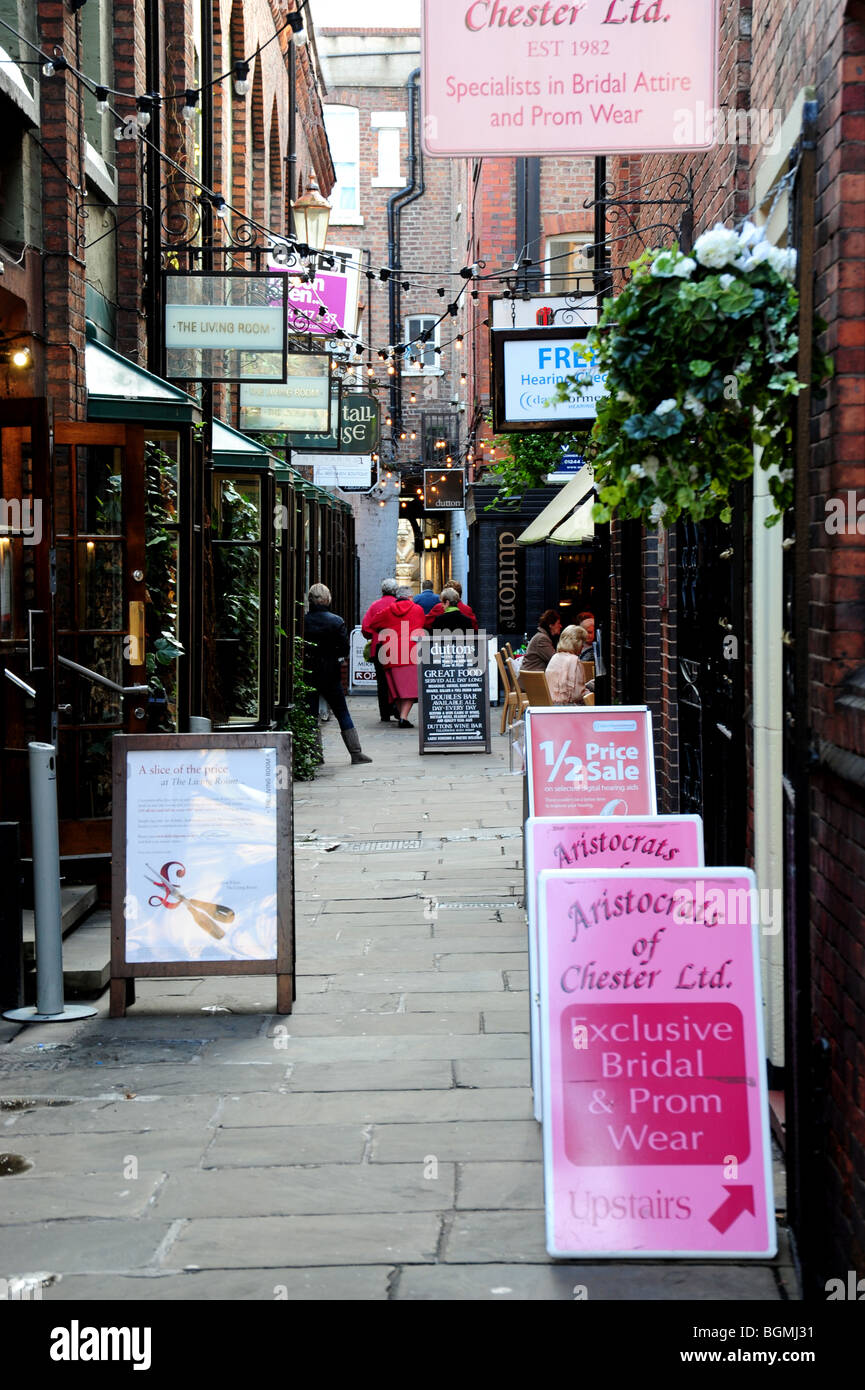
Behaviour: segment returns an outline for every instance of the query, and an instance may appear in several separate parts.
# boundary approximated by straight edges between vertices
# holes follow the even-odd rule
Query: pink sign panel
[[[531,1068],[535,1117],[541,1120],[541,1031],[537,900],[538,876],[543,869],[566,869],[590,871],[596,868],[623,868],[679,866],[698,867],[704,864],[703,829],[701,818],[692,814],[654,817],[605,819],[573,818],[566,821],[530,816],[525,825],[526,900],[529,940],[529,985],[531,1005]]]
[[[546,817],[655,815],[656,803],[651,714],[645,706],[565,707],[555,708],[530,708],[525,714],[529,815]]]
[[[718,52],[717,0],[584,0],[580,3],[513,3],[509,0],[423,0],[422,46],[425,150],[429,155],[456,156],[681,151],[710,148],[714,142]]]
[[[334,336],[337,330],[345,327],[348,280],[346,276],[317,271],[314,282],[290,286],[287,296],[287,319],[289,331]]]
[[[776,1251],[757,935],[756,881],[752,872],[742,868],[640,870],[542,871],[539,888],[545,1187],[548,1252],[553,1255],[771,1257]]]

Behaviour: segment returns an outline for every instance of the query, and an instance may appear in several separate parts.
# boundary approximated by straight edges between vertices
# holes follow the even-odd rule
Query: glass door
[[[61,853],[110,853],[111,840],[112,740],[115,733],[145,731],[148,705],[143,464],[140,439],[131,448],[124,425],[61,425],[57,426],[54,455],[53,506],[56,564],[55,636],[57,716],[58,786],[61,826]]]

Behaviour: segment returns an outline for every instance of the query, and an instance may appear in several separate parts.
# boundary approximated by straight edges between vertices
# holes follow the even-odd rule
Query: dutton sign
[[[548,1252],[553,1256],[612,1255],[648,1258],[669,1254],[737,1258],[775,1255],[776,1243],[769,1148],[768,1107],[753,873],[745,869],[641,868],[631,870],[543,871],[539,887],[545,1190]]]
[[[712,139],[697,140],[695,110],[716,107],[718,0],[584,0],[580,3],[513,4],[506,0],[423,0],[423,46],[424,148],[429,155],[456,156],[677,151],[710,147]]]

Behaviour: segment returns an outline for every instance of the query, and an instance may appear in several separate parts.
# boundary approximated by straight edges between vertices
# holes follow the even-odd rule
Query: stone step
[[[90,912],[97,900],[97,888],[91,885],[70,885],[61,887],[61,916],[62,934],[65,938]],[[35,917],[32,909],[25,909],[23,913],[23,933],[25,961],[32,961],[35,951]]]
[[[92,993],[102,991],[108,984],[110,976],[111,932],[111,910],[103,909],[93,913],[63,944],[63,957],[64,992]]]

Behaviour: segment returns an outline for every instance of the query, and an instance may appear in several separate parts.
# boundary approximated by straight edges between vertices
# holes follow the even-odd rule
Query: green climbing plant
[[[318,763],[318,744],[319,732],[317,714],[313,713],[310,702],[314,692],[308,681],[305,668],[305,654],[303,638],[297,636],[294,641],[292,660],[293,680],[293,702],[286,711],[281,726],[292,734],[293,778],[298,781],[313,781]]]

